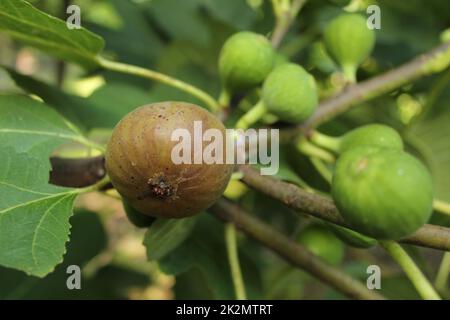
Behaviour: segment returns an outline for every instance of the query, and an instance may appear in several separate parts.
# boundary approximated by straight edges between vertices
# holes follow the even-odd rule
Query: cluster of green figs
[[[380,239],[399,239],[412,233],[426,223],[432,213],[433,193],[432,180],[425,166],[416,158],[404,151],[404,144],[398,132],[386,125],[372,124],[355,129],[338,138],[317,133],[310,139],[315,144],[338,156],[333,168],[331,192],[334,201],[348,228],[330,224],[314,226],[302,233],[300,241],[307,244],[319,234],[331,231],[345,242],[356,247],[370,247]],[[229,181],[233,168],[229,166],[211,165],[200,168],[189,166],[174,166],[170,160],[170,151],[174,144],[171,140],[171,130],[192,125],[193,120],[206,119],[204,129],[215,128],[224,131],[224,125],[213,115],[204,109],[193,105],[179,102],[165,102],[139,108],[128,115],[118,124],[109,143],[106,156],[106,165],[113,184],[127,201],[128,212],[135,210],[148,216],[150,220],[136,221],[139,225],[146,226],[153,217],[168,218],[181,218],[201,212],[216,201],[222,194]],[[266,37],[252,32],[240,32],[231,36],[224,44],[219,57],[219,69],[222,86],[219,102],[228,106],[233,95],[260,88],[259,101],[237,121],[236,128],[247,128],[269,114],[282,121],[296,124],[306,121],[315,111],[318,104],[318,94],[314,77],[301,66],[290,62],[276,51]],[[325,46],[329,54],[341,68],[347,79],[354,81],[358,66],[370,55],[375,43],[374,31],[367,28],[365,16],[347,13],[334,18],[325,29],[323,36]],[[330,241],[325,241],[326,246],[330,247]]]
[[[404,151],[403,141],[395,130],[385,125],[375,124],[358,128],[339,138],[326,137],[322,134],[320,139],[315,139],[321,146],[337,154],[338,159],[333,169],[332,187],[332,197],[347,225],[361,233],[340,226],[328,225],[340,238],[351,245],[359,247],[368,247],[374,245],[377,239],[399,239],[412,233],[427,222],[432,212],[433,190],[430,175],[425,166],[417,159]],[[219,67],[222,83],[221,102],[228,103],[231,96],[260,86],[260,100],[237,122],[237,127],[245,128],[260,120],[265,114],[270,114],[283,121],[296,124],[306,121],[315,111],[318,104],[318,95],[315,80],[302,66],[292,63],[275,51],[266,37],[250,32],[240,32],[229,38],[223,46],[219,61]],[[346,13],[336,17],[328,23],[323,34],[323,41],[328,54],[340,67],[346,79],[350,82],[356,81],[356,73],[359,66],[372,52],[375,42],[375,33],[367,27],[365,16],[355,13]],[[312,227],[315,232],[323,227]]]

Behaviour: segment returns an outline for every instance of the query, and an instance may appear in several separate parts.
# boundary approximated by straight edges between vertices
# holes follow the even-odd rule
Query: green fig
[[[275,52],[272,46],[266,37],[252,32],[238,32],[232,36],[226,41],[221,50],[219,60],[219,70],[222,83],[225,90],[230,94],[239,91],[250,89],[262,83],[274,66],[275,56]]]
[[[145,228],[150,227],[152,223],[156,220],[156,218],[140,213],[129,204],[128,200],[124,199],[123,200],[123,207],[129,221],[135,226],[139,228]]]
[[[329,223],[331,224],[327,224],[337,237],[345,243],[351,246],[359,248],[369,248],[373,246],[377,243],[377,240],[366,236],[360,233],[347,228]]]
[[[366,18],[360,14],[352,13],[346,13],[340,15],[332,20],[327,26],[324,32],[324,42],[329,53],[332,57],[341,67],[348,80],[355,82],[357,68],[371,53],[375,44],[375,35],[374,31],[368,28],[366,22]]]
[[[379,124],[371,124],[359,127],[349,132],[343,136],[341,142],[339,150],[341,153],[359,146],[371,146],[385,148],[390,148],[399,150],[403,150],[403,142],[401,137],[396,130],[388,126]]]
[[[343,153],[337,161],[332,181],[332,195],[335,203],[344,219],[355,229],[369,236],[379,239],[399,239],[412,233],[425,224],[428,220],[432,212],[433,194],[433,188],[430,174],[422,163],[412,156],[400,150],[374,147],[357,147]]]
[[[401,137],[396,130],[388,126],[380,124],[369,124],[356,128],[340,137],[332,137],[315,131],[310,138],[314,143],[324,148],[334,151],[339,154],[354,148],[364,146],[369,146],[383,148],[390,148],[398,150],[403,150],[403,142]]]
[[[272,71],[264,82],[262,93],[262,101],[268,111],[284,121],[294,123],[299,123],[309,118],[314,112],[318,103],[318,98],[316,84],[313,77],[299,65],[291,63],[287,63],[279,66]]]
[[[330,264],[335,265],[339,265],[343,261],[345,250],[344,244],[329,229],[322,225],[316,224],[312,224],[303,229],[299,235],[297,239],[298,243],[302,245],[315,254]]]

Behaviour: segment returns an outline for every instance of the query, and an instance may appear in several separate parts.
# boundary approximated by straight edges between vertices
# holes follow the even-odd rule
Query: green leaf
[[[258,12],[250,7],[247,1],[237,0],[202,0],[203,4],[212,15],[216,18],[238,29],[249,29],[256,20],[258,16]]]
[[[109,83],[97,89],[87,98],[71,95],[64,92],[58,88],[17,72],[6,67],[5,69],[18,86],[28,92],[38,96],[64,116],[79,127],[84,129],[103,128],[112,128],[128,113],[135,109],[136,107],[156,101],[152,96],[143,90],[124,83]]]
[[[85,124],[90,128],[113,128],[124,116],[138,107],[147,104],[158,101],[154,97],[143,90],[123,83],[109,83],[94,91],[92,95],[87,98],[87,104],[92,107],[88,110],[86,109],[82,115]]]
[[[450,201],[450,117],[450,113],[447,109],[430,119],[424,120],[413,125],[407,132],[405,136],[406,140],[420,153],[431,172],[433,178],[435,190],[435,197],[444,201]]]
[[[73,202],[76,196],[83,189],[72,189],[59,187],[48,184],[50,167],[49,156],[54,149],[61,144],[68,141],[86,142],[85,138],[74,127],[51,108],[39,102],[26,97],[18,96],[0,96],[0,143],[2,147],[0,151],[0,196],[0,265],[15,268],[37,276],[43,276],[52,271],[57,264],[61,262],[68,236],[70,227],[68,220],[72,213]]]
[[[144,243],[147,249],[147,255],[150,260],[158,260],[164,257],[179,246],[190,234],[195,224],[197,216],[181,219],[159,219],[151,225],[145,236]]]
[[[29,93],[36,95],[46,102],[50,106],[57,110],[58,112],[69,120],[76,124],[81,128],[85,128],[81,116],[83,110],[92,108],[88,104],[85,98],[71,95],[64,92],[58,88],[33,78],[33,77],[19,73],[12,69],[5,67],[5,69],[17,86]]]
[[[202,277],[202,284],[198,283],[197,291],[203,291],[198,297],[204,298],[207,294],[208,298],[221,299],[235,299],[230,270],[224,239],[224,234],[223,223],[209,214],[203,214],[198,217],[198,220],[193,230],[188,238],[184,240],[182,244],[158,261],[160,267],[163,272],[174,275],[191,277],[192,272],[199,271]],[[251,259],[255,254],[254,250],[248,254],[243,250],[243,244],[240,244],[240,262],[248,295],[252,299],[262,299],[261,294],[262,290],[259,270],[259,266]],[[181,297],[187,297],[179,293]]]
[[[65,22],[40,11],[27,2],[22,0],[2,0],[0,3],[0,31],[4,31],[12,37],[23,42],[28,45],[35,47],[64,60],[77,63],[87,68],[91,68],[96,65],[95,56],[103,49],[104,43],[102,39],[96,35],[83,28],[79,29],[69,29]]]
[[[49,165],[40,159],[33,157],[26,153],[19,153],[11,148],[5,147],[0,150],[0,161],[2,165],[0,169],[0,265],[15,268],[40,277],[52,271],[57,264],[61,262],[64,253],[70,227],[68,220],[72,213],[73,201],[79,191],[48,185],[48,179]]]
[[[149,3],[148,8],[155,21],[174,39],[183,39],[188,40],[200,45],[207,46],[211,39],[211,33],[208,27],[203,20],[198,9],[199,5],[199,1],[159,0],[154,0]]]
[[[90,144],[76,127],[65,119],[53,109],[42,103],[27,97],[10,95],[0,96],[0,144],[3,147],[10,147],[19,152],[25,152],[36,155],[37,157],[47,159],[50,153],[58,146],[67,141],[75,141],[84,144]]]

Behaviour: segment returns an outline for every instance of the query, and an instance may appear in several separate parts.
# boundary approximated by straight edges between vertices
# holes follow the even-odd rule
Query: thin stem
[[[77,189],[76,188],[74,192],[75,192],[79,194],[87,193],[95,191],[100,191],[102,188],[110,183],[110,178],[107,176],[105,176],[99,181],[91,186],[83,188]]]
[[[310,159],[313,165],[318,172],[327,183],[331,185],[332,179],[332,173],[329,169],[321,159],[315,157],[311,157]]]
[[[306,2],[306,0],[272,0],[273,8],[276,20],[274,30],[271,37],[271,42],[274,48],[278,48],[289,29],[292,23],[295,19],[301,9]]]
[[[319,131],[315,130],[311,133],[310,140],[311,141],[319,146],[330,150],[336,153],[339,153],[341,143],[342,139],[338,137],[332,137],[319,132]]]
[[[303,138],[301,138],[297,144],[296,146],[299,151],[308,156],[317,158],[329,163],[333,163],[335,162],[335,158],[332,154],[325,150],[311,143],[307,140]]]
[[[227,223],[225,226],[225,239],[227,248],[227,252],[230,266],[233,283],[237,300],[247,300],[246,293],[243,278],[240,266],[238,254],[236,234],[236,229],[233,223]]]
[[[106,147],[95,142],[90,140],[83,137],[78,138],[80,139],[74,139],[78,142],[86,146],[87,147],[100,151],[103,155],[106,151]]]
[[[225,89],[222,89],[219,96],[218,102],[220,106],[220,107],[224,109],[229,107],[231,99],[230,93]]]
[[[450,252],[446,252],[445,254],[444,252],[443,258],[438,271],[435,281],[435,286],[439,291],[444,292],[445,292],[450,272]]]
[[[236,126],[237,129],[246,129],[255,123],[260,119],[267,113],[267,109],[262,101],[261,100],[254,106],[237,121]]]
[[[207,93],[200,89],[189,84],[179,80],[158,72],[140,67],[126,64],[118,62],[111,61],[101,57],[98,57],[97,60],[100,66],[106,69],[123,73],[142,77],[157,81],[173,87],[190,94],[195,97],[202,101],[208,106],[210,110],[215,112],[219,110],[220,107],[217,101]]]
[[[380,244],[391,256],[400,266],[403,270],[414,286],[422,298],[426,300],[439,300],[441,299],[431,284],[404,249],[397,243],[393,241],[379,241]]]
[[[342,68],[342,69],[344,76],[348,83],[353,84],[355,84],[357,81],[356,75],[357,69],[355,66],[356,65],[344,65]]]
[[[304,270],[324,283],[334,288],[348,297],[358,299],[385,299],[382,295],[367,289],[367,287],[363,284],[337,268],[326,263],[315,255],[283,234],[254,216],[249,214],[238,206],[226,200],[221,199],[208,210],[214,215],[225,222],[235,224],[237,228],[248,236],[254,239],[297,267]]]
[[[450,203],[445,202],[438,199],[434,199],[433,204],[433,208],[434,210],[446,215],[449,215],[450,217]]]

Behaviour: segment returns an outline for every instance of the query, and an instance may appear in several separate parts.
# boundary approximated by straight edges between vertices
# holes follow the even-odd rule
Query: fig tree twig
[[[340,292],[351,298],[358,299],[384,299],[384,297],[373,291],[368,290],[366,286],[338,269],[333,267],[314,255],[302,246],[292,241],[284,235],[263,222],[242,210],[240,207],[226,200],[220,199],[209,211],[217,217],[226,222],[235,224],[237,229],[269,248],[282,257],[296,266],[304,270]]]
[[[295,210],[302,212],[333,223],[344,226],[349,227],[340,216],[338,211],[331,199],[315,194],[306,191],[292,184],[278,180],[272,177],[266,176],[261,176],[258,171],[246,165],[239,166],[241,172],[243,181],[249,186],[265,194],[286,204]],[[72,187],[83,187],[92,185],[103,177],[104,171],[104,165],[102,157],[95,157],[91,158],[69,159],[58,158],[57,160],[51,157],[51,162],[57,164],[57,167],[53,168],[50,178],[50,183],[61,185],[59,182],[63,181],[63,186]],[[426,224],[413,234],[401,240],[400,242],[441,250],[450,251],[450,228]],[[86,174],[80,175],[81,171]]]
[[[227,253],[234,287],[237,300],[247,300],[247,297],[243,278],[240,265],[238,253],[237,240],[235,224],[229,223],[225,224],[225,240],[227,249]]]
[[[357,104],[374,98],[398,88],[412,81],[424,76],[443,71],[450,66],[450,40],[428,52],[419,56],[404,64],[396,68],[357,84],[348,86],[345,90],[334,96],[326,100],[322,101],[316,111],[310,119],[289,132],[294,136],[303,133],[307,133],[321,124],[343,113],[352,107]]]
[[[137,66],[112,61],[98,56],[97,60],[98,64],[105,69],[146,78],[160,82],[172,87],[176,88],[189,94],[195,97],[204,102],[207,107],[212,111],[216,112],[220,110],[220,107],[217,101],[207,93],[200,89],[192,85],[164,74],[148,69]]]
[[[272,34],[271,39],[272,46],[275,48],[278,48],[299,12],[306,2],[306,0],[272,0],[274,9],[275,19],[276,17],[275,27]]]
[[[292,184],[281,181],[273,177],[260,175],[258,171],[247,165],[242,165],[238,168],[243,174],[242,181],[254,189],[282,202],[297,211],[314,216],[332,223],[351,228],[342,218],[332,200],[321,195],[310,193]],[[400,240],[400,242],[412,244],[441,250],[450,251],[450,229],[448,228],[426,224],[413,234]]]
[[[425,276],[415,263],[403,248],[399,244],[394,241],[379,241],[380,244],[391,256],[400,266],[403,270],[414,286],[421,297],[426,300],[441,300],[441,299],[433,287]]]

